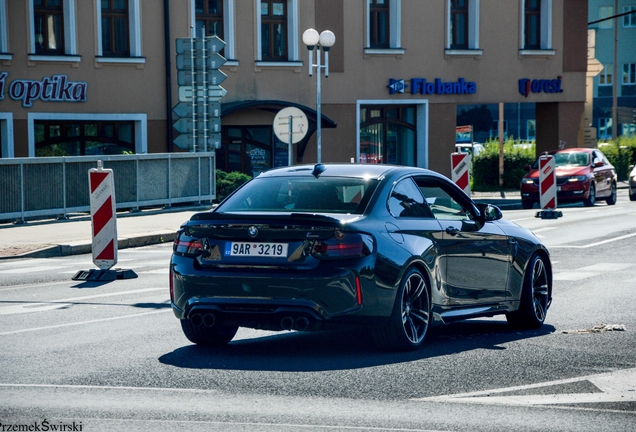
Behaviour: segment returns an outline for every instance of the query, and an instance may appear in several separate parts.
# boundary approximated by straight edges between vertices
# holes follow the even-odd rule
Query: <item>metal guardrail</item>
[[[141,207],[166,206],[181,203],[195,203],[212,202],[216,197],[215,170],[215,152],[200,153],[171,153],[132,155],[60,157],[22,158],[0,159],[0,221],[16,220],[24,222],[26,218],[41,217],[66,217],[69,213],[90,212],[88,170],[97,167],[97,160],[103,161],[104,168],[112,168],[114,175],[116,208],[137,210]]]

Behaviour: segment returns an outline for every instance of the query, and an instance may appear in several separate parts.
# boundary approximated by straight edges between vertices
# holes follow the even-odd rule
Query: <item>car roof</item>
[[[316,166],[321,165],[324,169],[319,177],[341,177],[370,178],[377,179],[390,175],[410,174],[427,174],[440,175],[430,170],[414,167],[380,164],[367,164],[327,163],[325,164],[301,165],[277,168],[263,172],[258,177],[298,176],[305,176],[310,175]]]

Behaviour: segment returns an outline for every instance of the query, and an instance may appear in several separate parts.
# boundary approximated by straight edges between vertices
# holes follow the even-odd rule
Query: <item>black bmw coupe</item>
[[[241,326],[259,329],[312,331],[336,327],[364,326],[383,349],[412,350],[421,346],[433,321],[445,322],[504,314],[511,325],[521,328],[537,328],[543,325],[552,296],[552,270],[548,250],[530,231],[504,219],[500,210],[492,205],[477,204],[446,177],[425,169],[388,165],[320,164],[279,168],[261,174],[238,189],[212,211],[197,213],[181,226],[175,239],[170,267],[170,292],[172,307],[186,337],[198,345],[220,345],[229,343]]]

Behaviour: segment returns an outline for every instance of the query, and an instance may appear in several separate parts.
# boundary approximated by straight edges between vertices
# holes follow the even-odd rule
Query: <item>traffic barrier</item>
[[[541,211],[536,213],[535,217],[543,219],[555,219],[562,216],[562,212],[556,211],[557,205],[557,192],[555,162],[554,157],[546,154],[539,157],[539,190]]]
[[[467,153],[451,153],[451,161],[452,181],[463,190],[469,197],[471,193],[470,186],[469,170],[471,161],[471,155]]]
[[[103,270],[107,270],[113,267],[117,262],[117,237],[116,214],[115,192],[113,174],[112,169],[104,169],[101,161],[98,161],[98,168],[91,168],[89,172],[90,206],[92,233],[92,251],[93,261],[96,266]]]

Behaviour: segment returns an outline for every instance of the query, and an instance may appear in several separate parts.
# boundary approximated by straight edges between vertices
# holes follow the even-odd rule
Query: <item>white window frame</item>
[[[599,6],[599,19],[607,18],[614,15],[614,6]],[[597,24],[599,24],[598,29],[612,29],[614,24],[613,24],[615,19],[611,19],[602,21]]]
[[[148,150],[147,118],[147,114],[143,113],[125,114],[84,114],[62,113],[28,113],[27,121],[28,133],[28,157],[35,157],[35,132],[34,125],[35,121],[44,120],[75,121],[134,121],[135,149],[135,154],[146,154]]]
[[[225,66],[237,66],[238,62],[236,59],[236,49],[235,34],[236,30],[235,21],[235,0],[223,0],[223,15],[224,41],[226,44],[224,51],[225,57],[228,61],[225,64]],[[196,23],[196,15],[195,0],[190,0],[191,20],[190,28],[191,28],[190,36],[196,38],[200,37],[202,35],[195,35]]]
[[[623,16],[623,27],[626,28],[635,28],[636,26],[636,13],[632,13],[631,15],[627,15]],[[625,5],[627,6],[623,6],[623,12],[626,13],[632,11],[636,11],[636,5]]]
[[[6,0],[0,0],[0,60],[12,60],[12,55],[8,53],[8,30],[7,9]]]
[[[480,47],[479,35],[480,21],[479,15],[480,7],[480,0],[468,0],[468,50],[461,50],[451,49],[452,36],[451,21],[451,0],[447,0],[447,24],[446,51],[446,55],[482,55],[483,51]]]
[[[603,68],[599,74],[599,78],[598,83],[599,86],[612,86],[614,77],[613,76],[613,64],[603,64]],[[607,83],[607,79],[608,75],[611,78],[611,82]],[[603,77],[605,82],[603,84],[601,81],[601,77]]]
[[[362,105],[377,105],[381,106],[392,105],[416,105],[416,166],[422,168],[428,168],[429,164],[429,101],[426,99],[406,99],[402,100],[388,99],[377,99],[375,100],[357,100],[356,105],[356,156],[355,161],[360,161],[360,113]]]
[[[0,112],[0,143],[1,141],[0,156],[3,158],[11,158],[15,157],[14,154],[13,121],[13,113],[8,113]]]
[[[601,117],[599,118],[598,119],[598,138],[606,139],[612,137],[612,135],[611,128],[609,133],[608,135],[608,129],[613,127],[612,122],[612,118],[610,117]]]
[[[82,59],[78,54],[77,45],[77,28],[76,5],[76,0],[62,0],[63,11],[64,41],[65,52],[64,55],[41,55],[35,54],[35,34],[34,11],[33,0],[28,0],[27,7],[30,28],[29,35],[29,53],[28,57],[29,61],[45,62],[49,61],[58,62],[68,62],[77,63]]]
[[[128,0],[129,24],[129,39],[130,57],[103,57],[102,32],[102,23],[101,0],[95,0],[95,8],[97,16],[96,23],[96,28],[97,56],[96,61],[99,63],[145,63],[145,58],[142,57],[141,13],[141,9],[140,0]]]
[[[402,22],[401,15],[401,0],[389,0],[389,18],[390,20],[389,43],[390,48],[384,49],[370,48],[371,40],[371,36],[370,21],[371,17],[369,0],[365,0],[365,5],[366,23],[365,48],[364,50],[365,54],[374,54],[387,55],[404,54],[405,50],[401,47],[401,26]]]
[[[549,55],[555,55],[556,53],[552,46],[552,36],[553,0],[541,0],[540,24],[541,40],[541,49],[537,50],[530,50],[524,49],[525,45],[525,4],[526,0],[521,0],[520,15],[520,54],[524,56],[529,56],[538,55],[542,56]]]
[[[623,65],[621,77],[621,85],[636,85],[636,63],[624,63]],[[630,77],[633,77],[633,80],[630,80]]]
[[[255,0],[255,13],[256,23],[255,32],[256,40],[255,51],[256,65],[262,67],[273,66],[277,67],[282,66],[299,67],[303,64],[299,57],[299,45],[300,41],[299,28],[299,4],[298,0],[287,0],[287,12],[288,60],[285,62],[271,62],[262,60],[261,43],[261,0]]]

